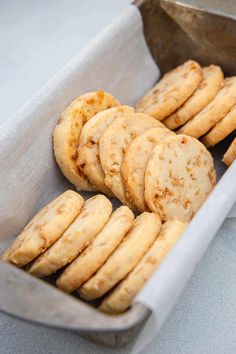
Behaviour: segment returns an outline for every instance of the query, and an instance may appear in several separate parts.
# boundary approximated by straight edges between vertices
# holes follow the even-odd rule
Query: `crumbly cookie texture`
[[[112,212],[112,203],[103,195],[96,195],[85,202],[80,214],[78,216],[65,232],[60,239],[56,242],[31,265],[29,272],[39,277],[47,276],[55,272],[59,269],[71,262],[77,257],[77,255],[83,251],[102,229],[107,222]]]
[[[99,152],[101,164],[105,175],[105,183],[112,192],[123,204],[127,205],[131,208],[135,208],[127,199],[125,195],[125,188],[122,180],[121,171],[121,166],[126,152],[131,141],[140,134],[149,129],[156,127],[161,127],[166,128],[160,122],[149,116],[143,113],[135,113],[125,117],[117,118],[105,131],[102,135],[99,142]]]
[[[235,130],[236,130],[236,105],[235,105],[226,116],[211,129],[207,134],[202,137],[202,142],[208,147],[214,146],[225,138]]]
[[[138,112],[144,112],[154,117],[159,120],[162,120],[178,109],[193,93],[197,88],[203,78],[201,66],[197,62],[192,60],[189,60],[184,63],[168,73],[164,75],[162,79],[138,102],[136,108]]]
[[[225,84],[224,86],[210,103],[201,111],[191,119],[177,131],[182,134],[187,134],[192,136],[198,138],[205,134],[221,120],[225,117],[225,116],[236,103],[236,77],[225,78]]]
[[[136,219],[132,228],[115,251],[111,255],[106,262],[97,272],[97,273],[79,288],[79,293],[83,299],[90,300],[100,297],[106,293],[121,280],[135,267],[147,250],[153,243],[160,231],[161,223],[159,216],[157,214],[144,212]]]
[[[70,292],[77,289],[95,273],[105,262],[110,255],[117,247],[131,227],[134,220],[134,216],[131,210],[126,206],[122,206],[115,211],[103,229],[83,252],[67,267],[58,280],[57,284],[63,291]]]
[[[83,126],[80,137],[79,141],[78,154],[77,165],[82,172],[86,175],[91,185],[95,187],[98,190],[108,195],[112,195],[111,190],[106,186],[105,181],[105,176],[103,170],[101,166],[99,155],[99,141],[101,136],[106,129],[116,118],[120,117],[124,117],[130,114],[134,113],[134,108],[127,106],[118,106],[100,112],[95,115]]]
[[[145,182],[145,174],[148,161],[151,153],[154,148],[160,141],[169,136],[176,135],[168,129],[158,128],[154,128],[145,132],[134,139],[129,146],[124,158],[121,169],[122,177],[125,187],[126,197],[130,202],[136,206],[138,210],[142,211],[148,211],[144,196]]]
[[[189,221],[197,211],[209,194],[213,188],[216,180],[213,160],[210,154],[203,144],[195,138],[185,135],[177,135],[172,137],[168,137],[160,142],[154,149],[150,157],[147,167],[145,177],[145,199],[148,206],[153,212],[157,212],[164,221],[176,216],[183,221]]]
[[[173,219],[166,222],[162,225],[161,230],[157,238],[153,244],[148,250],[140,261],[136,266],[110,294],[103,301],[99,308],[101,311],[112,314],[117,314],[126,311],[132,303],[133,299],[142,288],[166,256],[170,250],[181,236],[185,230],[186,224],[177,219]]]
[[[203,79],[198,87],[185,103],[178,109],[164,120],[163,122],[169,129],[173,130],[179,127],[184,124],[193,117],[199,112],[206,107],[206,106],[216,95],[219,91],[224,85],[224,76],[222,71],[220,67],[215,65],[211,65],[202,69]]]
[[[5,261],[11,262],[20,267],[24,266],[30,262],[52,245],[55,241],[61,237],[64,232],[74,220],[81,210],[84,200],[78,193],[69,190],[60,195],[41,210],[23,230],[4,254],[2,258]]]
[[[82,171],[78,169],[76,162],[78,158],[78,152],[77,150],[82,127],[89,119],[97,113],[106,109],[119,105],[119,102],[110,94],[103,91],[98,91],[96,92],[91,92],[78,97],[72,102],[69,105],[61,115],[54,130],[53,136],[54,146],[54,152],[56,160],[62,172],[69,181],[76,186],[78,190],[92,191],[94,189],[89,182],[87,178]]]
[[[223,162],[228,166],[229,166],[233,163],[236,158],[236,138],[235,138],[224,155],[222,161]]]

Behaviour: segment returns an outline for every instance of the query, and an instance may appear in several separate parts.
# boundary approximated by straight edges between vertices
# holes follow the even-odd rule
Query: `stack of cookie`
[[[114,196],[120,200],[122,204],[142,212],[147,211],[158,213],[164,222],[175,216],[184,221],[189,221],[202,204],[215,185],[215,173],[212,157],[203,144],[193,137],[181,134],[177,135],[150,114],[155,115],[153,110],[148,109],[147,113],[135,112],[132,107],[119,105],[118,101],[108,93],[102,92],[93,92],[81,96],[72,102],[62,114],[54,131],[54,151],[57,162],[65,176],[80,190],[90,191],[97,190],[109,196]],[[180,71],[185,70],[189,75],[183,77],[181,83],[192,90],[196,89],[201,79],[201,68],[197,63],[187,62]],[[157,108],[161,112],[161,118],[171,111],[166,106],[174,105],[175,99],[167,94],[163,100],[164,104]],[[183,93],[178,97],[181,103],[187,96]],[[164,83],[163,90],[167,89],[168,84]],[[147,101],[152,101],[152,98],[148,96]],[[156,89],[152,93],[157,94]]]
[[[111,293],[100,303],[100,309],[105,312],[118,313],[125,311],[131,304],[134,297],[142,287],[184,231],[186,224],[176,218],[170,220],[162,225],[159,216],[154,213],[144,212],[135,219],[132,211],[125,205],[112,212],[112,203],[103,195],[97,195],[85,201],[78,193],[68,190],[42,209],[23,230],[13,243],[5,252],[2,258],[5,262],[10,262],[19,267],[25,267],[30,273],[39,277],[46,277],[64,268],[56,282],[59,288],[69,293],[77,290],[83,299],[89,300],[98,299],[113,289]]]
[[[210,147],[215,145],[224,139],[236,129],[236,77],[224,78],[223,72],[219,66],[213,65],[208,66],[201,69],[198,63],[189,60],[164,76],[151,91],[146,94],[144,98],[140,100],[137,105],[137,111],[147,113],[159,120],[168,128],[172,130],[178,129],[177,133],[189,135],[201,139],[206,146]],[[236,140],[235,138],[229,149],[224,156],[223,161],[226,165],[230,165],[236,157]]]

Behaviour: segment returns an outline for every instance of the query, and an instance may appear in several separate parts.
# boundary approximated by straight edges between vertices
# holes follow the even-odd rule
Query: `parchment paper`
[[[149,53],[142,32],[142,25],[139,12],[134,6],[130,6],[128,10],[103,31],[87,48],[76,56],[29,102],[22,107],[0,130],[0,164],[1,202],[0,207],[1,227],[0,252],[35,213],[43,205],[66,188],[73,188],[62,175],[55,162],[52,149],[52,132],[60,114],[73,99],[83,93],[95,90],[105,90],[116,96],[121,103],[133,105],[155,82],[159,76],[159,71]]]
[[[93,90],[102,89],[112,93],[124,104],[133,104],[155,83],[159,76],[159,71],[148,50],[142,32],[142,22],[139,12],[134,6],[130,6],[128,10],[109,26],[90,44],[88,48],[77,56],[61,71],[28,103],[6,124],[2,128],[0,132],[0,159],[1,167],[0,171],[1,195],[0,216],[1,220],[0,251],[5,248],[10,241],[33,215],[48,201],[67,188],[73,188],[62,175],[55,163],[52,151],[52,131],[60,113],[71,100],[82,93]],[[220,181],[212,194],[189,226],[187,231],[135,300],[144,303],[152,310],[153,314],[140,335],[133,349],[133,353],[139,352],[153,337],[162,324],[198,263],[217,230],[230,210],[235,200],[236,194],[236,164],[234,164]],[[219,176],[225,171],[221,163],[216,163]],[[236,215],[236,207],[231,215]]]

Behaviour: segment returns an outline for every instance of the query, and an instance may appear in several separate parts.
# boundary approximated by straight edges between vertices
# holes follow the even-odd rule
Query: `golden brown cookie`
[[[94,116],[83,126],[80,137],[78,151],[78,157],[77,164],[80,169],[87,177],[92,185],[98,190],[108,195],[112,195],[111,191],[105,184],[105,176],[103,170],[101,166],[99,155],[99,141],[102,134],[106,129],[116,118],[120,117],[124,117],[134,112],[134,108],[127,106],[118,106],[103,111],[98,113]]]
[[[121,169],[122,177],[125,187],[126,194],[126,198],[133,204],[142,212],[148,210],[145,200],[144,196],[145,180],[145,174],[148,161],[151,153],[156,144],[168,136],[175,135],[174,133],[167,129],[159,128],[154,128],[145,132],[134,139],[129,146],[124,158]]]
[[[202,69],[203,79],[198,87],[185,103],[178,109],[164,120],[163,122],[169,129],[173,130],[179,127],[184,124],[199,112],[206,107],[206,106],[216,95],[219,91],[224,85],[224,76],[222,71],[220,67],[215,65],[211,65]]]
[[[201,206],[215,185],[215,171],[213,161],[211,155],[202,143],[195,138],[185,135],[177,135],[168,137],[157,144],[151,154],[147,167],[145,177],[145,199],[148,206],[153,212],[157,212],[163,221],[176,217],[183,221],[189,221]]]
[[[217,143],[221,141],[225,138],[236,129],[236,105],[235,105],[226,116],[211,129],[207,134],[202,137],[202,142],[208,147],[216,145]]]
[[[73,221],[80,212],[84,201],[80,195],[73,191],[69,190],[60,195],[40,211],[23,230],[4,254],[2,258],[5,261],[11,262],[20,267],[24,266],[30,262],[52,245],[57,239],[61,237],[63,233]]]
[[[105,182],[107,187],[111,189],[113,194],[124,204],[132,208],[134,206],[126,199],[125,190],[121,175],[121,166],[126,152],[131,141],[140,134],[149,129],[160,126],[166,128],[160,122],[154,119],[154,118],[142,113],[135,113],[125,117],[116,119],[105,131],[102,135],[99,142],[99,152],[101,164],[105,175]]]
[[[54,152],[56,160],[62,172],[69,181],[79,190],[91,191],[93,189],[86,176],[77,167],[76,162],[78,158],[78,154],[77,150],[82,127],[89,119],[97,113],[106,109],[119,105],[119,103],[111,94],[101,91],[91,92],[80,96],[72,102],[69,105],[62,114],[54,130],[53,136],[54,140]]]
[[[229,166],[233,163],[236,158],[236,138],[235,138],[224,155],[222,161],[228,166]]]
[[[168,116],[180,107],[193,93],[197,88],[203,78],[202,74],[202,70],[200,66],[197,62],[192,60],[189,60],[184,63],[168,73],[164,75],[162,79],[138,102],[136,108],[138,112],[143,112],[152,116],[159,120],[162,120]]]

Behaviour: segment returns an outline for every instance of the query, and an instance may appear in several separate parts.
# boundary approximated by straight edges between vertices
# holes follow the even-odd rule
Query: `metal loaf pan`
[[[219,1],[203,1],[197,5],[191,5],[178,1],[138,0],[134,3],[138,8],[142,15],[145,37],[151,53],[163,73],[171,69],[189,58],[198,60],[203,66],[211,63],[220,64],[226,75],[234,75],[236,71],[236,8],[233,1],[227,1],[223,4]],[[143,305],[136,303],[125,314],[118,316],[111,316],[100,313],[95,308],[69,295],[65,294],[46,282],[35,278],[21,270],[0,261],[0,310],[6,313],[21,319],[48,326],[74,331],[94,341],[111,346],[119,346],[131,340],[138,332],[151,313],[149,309]],[[226,149],[226,144],[222,143],[216,152],[222,154]],[[0,244],[6,243],[5,235],[0,235]],[[1,225],[12,221],[10,220],[1,220]]]

